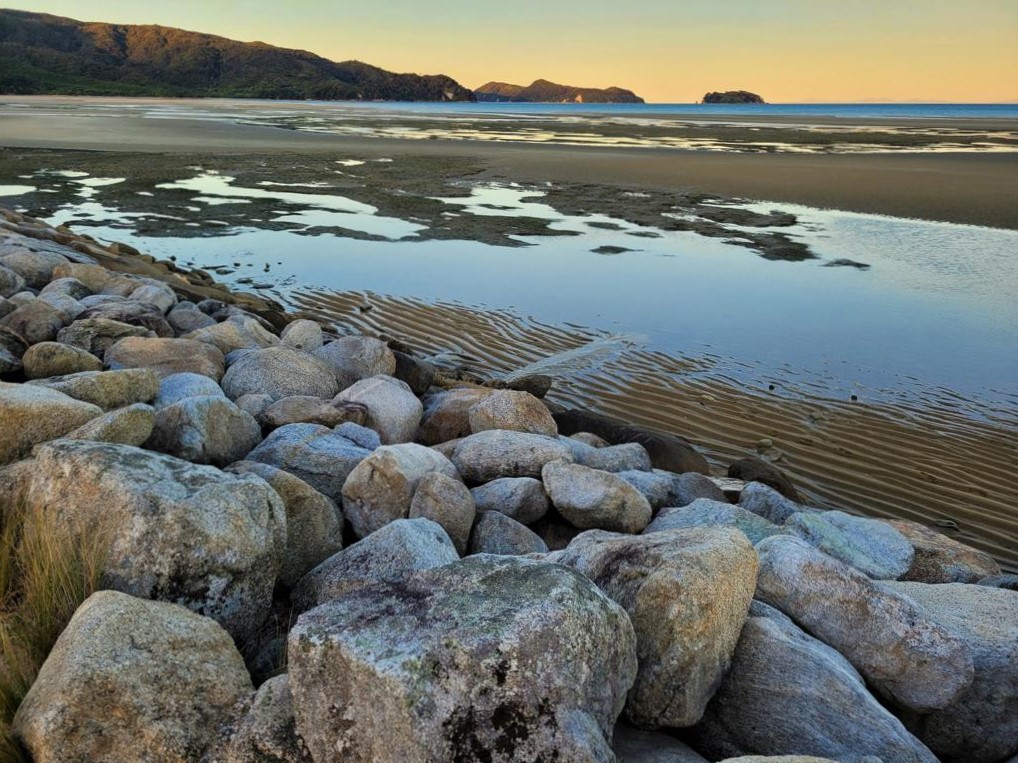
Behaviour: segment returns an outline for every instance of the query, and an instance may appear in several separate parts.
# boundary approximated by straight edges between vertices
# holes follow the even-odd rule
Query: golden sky
[[[623,0],[285,0],[176,0],[158,3],[135,0],[53,0],[49,2],[4,2],[5,6],[69,16],[83,20],[125,23],[154,23],[309,50],[334,60],[359,59],[391,70],[448,74],[471,88],[493,79],[524,84],[541,77],[568,84],[595,87],[615,85],[632,89],[651,102],[693,102],[709,90],[748,89],[773,102],[944,101],[955,102],[1018,102],[1018,0]]]

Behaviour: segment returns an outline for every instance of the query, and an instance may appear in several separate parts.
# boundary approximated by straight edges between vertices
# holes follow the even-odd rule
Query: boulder
[[[617,472],[618,476],[635,488],[646,498],[655,512],[664,507],[673,505],[670,501],[672,484],[675,475],[662,471],[656,470],[654,471],[627,471]]]
[[[363,538],[395,520],[407,518],[412,500],[419,483],[426,474],[437,472],[457,480],[459,475],[451,462],[435,450],[413,443],[382,446],[361,461],[350,473],[342,489],[344,513],[357,537]]]
[[[423,397],[423,416],[418,438],[423,444],[434,445],[469,436],[472,432],[469,420],[469,411],[477,403],[492,394],[492,390],[480,388],[458,388],[428,394]]]
[[[174,331],[159,308],[150,304],[126,300],[122,301],[109,301],[89,307],[79,316],[83,319],[96,318],[104,318],[149,329],[158,337],[171,338],[175,336]]]
[[[225,361],[221,352],[213,346],[199,341],[183,339],[136,337],[131,336],[119,340],[106,351],[104,358],[105,365],[112,369],[139,368],[151,368],[160,378],[173,374],[189,372],[207,376],[218,382],[223,376]]]
[[[313,351],[314,356],[324,362],[334,373],[339,385],[339,389],[343,390],[362,380],[382,375],[391,376],[397,367],[394,355],[385,343],[378,339],[364,336],[346,336],[331,342]]]
[[[769,486],[788,499],[797,503],[802,503],[797,491],[790,479],[782,470],[771,463],[756,457],[750,457],[736,461],[729,466],[728,473],[729,477],[743,480],[747,482],[757,482]]]
[[[187,334],[184,338],[202,341],[216,346],[225,356],[236,349],[259,349],[278,345],[280,341],[278,337],[268,331],[254,318],[234,315],[220,323],[197,329]]]
[[[321,327],[316,321],[300,319],[291,322],[284,328],[280,336],[282,344],[293,349],[309,352],[314,352],[322,347],[324,343],[324,335]]]
[[[261,417],[268,408],[273,402],[271,395],[255,394],[248,394],[240,397],[235,400],[236,405],[256,418],[261,424]]]
[[[490,430],[506,430],[526,432],[554,437],[558,435],[557,426],[548,408],[537,398],[527,393],[508,390],[497,390],[477,401],[468,411],[468,421],[472,433]]]
[[[108,411],[139,403],[148,403],[157,396],[159,388],[159,377],[148,368],[133,368],[113,371],[86,371],[73,374],[28,382],[26,386],[39,386],[58,391],[76,399],[90,403]]]
[[[600,529],[626,533],[639,533],[650,523],[652,516],[651,506],[643,495],[617,475],[570,463],[551,462],[542,469],[542,481],[552,504],[563,518],[579,529]]]
[[[77,319],[57,333],[57,341],[84,349],[101,359],[105,356],[106,351],[120,340],[127,337],[136,337],[155,338],[155,333],[145,328],[103,318]]]
[[[569,462],[573,460],[571,451],[557,439],[528,433],[492,430],[464,437],[455,448],[451,460],[468,485],[479,485],[504,477],[540,477],[543,467],[552,461],[563,460]]]
[[[611,444],[602,438],[594,434],[587,432],[577,432],[568,436],[571,438],[593,447],[605,447]]]
[[[434,521],[445,530],[461,557],[466,553],[471,531],[476,515],[475,503],[471,493],[459,479],[455,479],[441,472],[429,472],[421,478],[411,500],[408,517],[412,519],[422,517]]]
[[[167,320],[177,336],[183,336],[193,331],[215,325],[217,321],[199,310],[195,304],[191,302],[184,301],[179,303],[171,309],[167,315]]]
[[[636,672],[635,637],[625,612],[579,574],[560,566],[509,557],[480,556],[417,574],[403,583],[368,586],[302,615],[289,637],[290,673],[298,733],[304,738],[316,763],[392,763],[411,760],[474,761],[554,760],[558,763],[606,763],[614,758],[609,746],[612,729]]]
[[[229,729],[210,757],[209,763],[313,763],[302,741],[296,734],[294,711],[288,676],[283,674],[266,681],[246,705],[244,713]]]
[[[60,295],[68,297],[74,300],[81,300],[92,295],[92,291],[83,283],[77,279],[72,277],[66,277],[62,278],[55,278],[39,291],[40,298],[49,295]]]
[[[361,447],[373,451],[382,446],[377,432],[364,426],[356,424],[352,422],[346,422],[334,428],[334,432],[350,440]]]
[[[25,376],[29,379],[36,379],[67,375],[85,371],[101,371],[102,362],[86,350],[57,342],[42,342],[33,345],[27,350],[22,358]]]
[[[908,571],[913,561],[914,551],[908,540],[894,528],[879,520],[854,516],[838,511],[829,511],[818,514],[800,512],[792,515],[785,523],[786,531],[798,537],[827,554],[846,563],[874,579],[898,579]]]
[[[644,534],[680,528],[717,526],[732,526],[744,533],[753,545],[767,537],[781,533],[782,529],[759,516],[729,503],[700,498],[685,506],[664,508],[645,529]]]
[[[337,503],[341,503],[343,486],[353,469],[372,452],[339,433],[322,426],[310,424],[294,424],[279,428],[272,433],[248,455],[247,459],[275,466],[298,477]]]
[[[1018,592],[1018,574],[999,574],[980,579],[977,583],[977,585],[996,588]]]
[[[265,480],[282,499],[286,515],[287,539],[278,581],[285,589],[290,589],[313,568],[343,548],[343,516],[335,502],[292,474],[267,464],[251,461],[239,461],[230,465],[225,471],[236,474],[253,474]]]
[[[692,731],[690,742],[712,760],[752,753],[767,755],[801,754],[827,757],[846,763],[937,763],[937,759],[903,725],[870,695],[862,679],[847,660],[834,649],[802,632],[789,618],[759,602],[754,602],[741,634],[729,669],[698,725]]]
[[[103,570],[104,586],[140,597],[176,602],[215,619],[240,641],[253,636],[266,617],[286,541],[286,516],[281,498],[258,477],[229,475],[211,467],[195,465],[161,454],[123,445],[82,441],[59,440],[36,448],[34,475],[26,499],[35,510],[29,515],[45,523],[48,532],[68,532],[74,537],[93,538],[97,532],[109,532],[110,551]]]
[[[50,653],[14,718],[13,731],[36,763],[87,761],[94,763],[186,763],[199,760],[216,737],[219,725],[233,719],[235,705],[254,691],[245,664],[229,635],[214,621],[170,603],[147,601],[114,591],[101,591],[88,598],[77,610]]]
[[[27,456],[34,445],[60,437],[101,415],[103,411],[97,406],[77,400],[57,391],[36,386],[0,382],[0,444],[0,466]]]
[[[572,453],[574,462],[578,464],[602,471],[613,472],[641,471],[650,472],[652,468],[650,456],[644,447],[638,443],[627,443],[596,448],[571,438],[561,436],[560,441],[568,447]]]
[[[674,475],[671,484],[667,506],[672,507],[679,507],[688,505],[697,499],[704,498],[719,502],[727,502],[728,498],[725,493],[711,478],[696,472],[690,472],[684,474]]]
[[[34,299],[18,307],[12,312],[0,319],[0,326],[6,327],[20,336],[30,345],[52,341],[57,338],[59,331],[74,319],[65,310],[55,306],[42,299]]]
[[[380,582],[394,583],[406,580],[415,572],[442,566],[457,561],[459,557],[449,537],[437,523],[423,518],[394,521],[366,538],[336,553],[308,572],[295,588],[291,597],[295,611],[300,613],[364,587]]]
[[[419,397],[425,394],[435,381],[437,370],[432,364],[402,352],[394,351],[396,366],[392,376],[406,383],[414,394]]]
[[[922,609],[906,597],[881,588],[862,573],[792,536],[768,537],[757,546],[761,564],[756,597],[784,612],[810,633],[841,652],[864,677],[873,689],[902,707],[924,712],[949,706],[973,681],[972,659],[962,641],[923,613]]]
[[[260,419],[266,427],[275,428],[295,423],[311,423],[333,428],[347,421],[362,425],[366,421],[368,412],[366,406],[356,403],[333,402],[332,400],[309,396],[289,396],[274,402],[263,411]]]
[[[164,314],[168,313],[177,302],[176,294],[168,285],[156,282],[148,282],[143,284],[127,295],[129,300],[152,305]]]
[[[749,482],[741,492],[739,504],[744,509],[760,516],[777,525],[782,525],[792,516],[797,513],[805,513],[811,510],[785,497],[773,488],[759,482]]]
[[[497,479],[475,488],[470,491],[478,511],[497,511],[523,524],[530,524],[539,520],[546,515],[549,509],[549,500],[543,484],[540,480],[529,477],[510,477]]]
[[[159,409],[155,416],[154,431],[145,446],[149,449],[165,453],[193,463],[217,465],[221,467],[244,458],[261,441],[261,429],[256,420],[222,395],[215,396],[189,397]]]
[[[363,405],[367,410],[365,425],[378,432],[381,442],[386,445],[413,442],[419,427],[423,409],[421,402],[413,393],[407,384],[388,376],[375,376],[357,382],[340,393],[333,402],[337,404],[352,403]]]
[[[222,381],[222,386],[228,397],[235,400],[244,395],[254,393],[271,395],[274,401],[294,395],[308,395],[321,398],[333,398],[339,389],[331,369],[312,355],[281,346],[250,351],[231,365]]]
[[[947,707],[930,713],[905,713],[902,720],[945,763],[990,763],[1007,759],[1018,753],[1018,594],[1007,590],[956,583],[936,585],[913,582],[888,582],[879,584],[883,590],[905,596],[920,607],[924,615],[946,629],[963,642],[972,657],[975,670],[973,683]]]
[[[114,443],[141,447],[151,435],[155,424],[155,411],[151,406],[143,404],[134,404],[102,414],[63,436],[67,439]]]
[[[618,763],[708,763],[707,759],[682,742],[663,732],[637,729],[621,721],[615,728],[613,738],[613,747]]]
[[[905,537],[915,551],[911,565],[901,579],[910,581],[930,583],[976,583],[983,578],[1000,574],[1000,567],[989,554],[980,551],[933,530],[922,524],[905,520],[884,520]]]
[[[225,398],[225,394],[217,383],[209,377],[201,374],[184,372],[164,376],[159,382],[159,390],[152,404],[155,409],[159,410],[188,398],[197,397],[219,396]]]
[[[41,289],[53,279],[55,267],[71,264],[69,259],[55,252],[42,250],[19,249],[15,251],[10,251],[0,254],[0,265],[16,273],[23,278],[28,287],[35,289]]]
[[[627,610],[636,632],[639,672],[626,704],[626,717],[642,728],[687,727],[696,723],[728,668],[753,596],[758,565],[755,551],[744,535],[731,527],[671,530],[635,537],[591,530],[576,537],[567,549],[549,555],[546,560],[574,568],[593,581],[601,590]]]
[[[26,286],[24,278],[16,272],[0,264],[0,298],[5,298],[10,297],[24,290]]]
[[[468,550],[469,554],[485,554],[522,556],[533,553],[547,553],[548,547],[538,535],[521,523],[497,511],[482,513],[477,517],[469,537]]]
[[[72,278],[84,284],[93,295],[102,291],[113,274],[102,265],[72,263],[68,263],[54,268],[52,275],[54,279]]]

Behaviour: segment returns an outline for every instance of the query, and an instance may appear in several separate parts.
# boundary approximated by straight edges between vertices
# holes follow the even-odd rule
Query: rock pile
[[[562,415],[528,392],[446,383],[411,356],[369,336],[335,336],[330,328],[224,299],[188,299],[210,284],[112,268],[113,254],[94,243],[9,215],[0,235],[0,511],[24,502],[41,530],[83,539],[101,530],[111,537],[100,590],[79,606],[14,718],[12,731],[36,763],[199,763],[464,762],[844,761],[850,763],[1002,763],[1018,753],[1018,596],[990,557],[916,524],[864,518],[808,507],[787,478],[742,462],[732,471],[760,482],[711,481],[695,453],[677,439],[601,439],[630,429],[612,424],[564,435],[587,417]],[[665,471],[648,446],[689,471]]]

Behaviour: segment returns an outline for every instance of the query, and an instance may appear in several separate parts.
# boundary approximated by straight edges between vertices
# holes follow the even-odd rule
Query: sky
[[[0,1],[0,5],[94,21],[159,24],[310,51],[334,60],[358,59],[393,71],[448,74],[472,89],[490,80],[527,84],[538,77],[576,86],[630,88],[650,102],[695,102],[710,90],[743,89],[758,93],[770,102],[1018,102],[1018,0],[407,0],[176,0],[156,3],[139,0],[44,0],[40,2]]]

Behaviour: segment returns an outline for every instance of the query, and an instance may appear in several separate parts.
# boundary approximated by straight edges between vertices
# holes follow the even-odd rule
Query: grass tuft
[[[34,681],[51,648],[79,605],[100,587],[102,570],[108,554],[108,534],[94,528],[88,533],[59,532],[48,526],[41,508],[28,506],[22,499],[6,509],[0,504],[0,763],[27,763],[28,758],[11,734],[10,724],[22,700]]]

